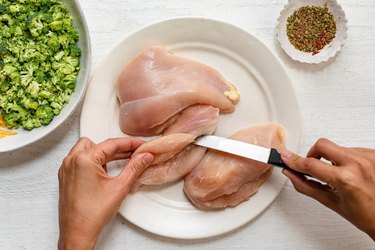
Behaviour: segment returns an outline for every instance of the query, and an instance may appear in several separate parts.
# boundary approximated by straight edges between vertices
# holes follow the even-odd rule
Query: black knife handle
[[[275,149],[273,147],[270,152],[270,155],[268,161],[269,164],[282,168],[286,168],[289,169],[289,167],[282,161],[280,153]]]
[[[275,149],[273,147],[270,152],[270,157],[269,155],[268,163],[275,166],[286,169],[290,171],[295,172],[299,174],[302,174],[306,176],[310,176],[310,175],[296,171],[296,170],[290,168],[282,161],[280,153]]]

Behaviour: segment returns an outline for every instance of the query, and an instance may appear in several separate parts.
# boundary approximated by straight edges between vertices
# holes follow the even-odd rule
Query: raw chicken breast
[[[208,150],[204,157],[199,163],[185,178],[184,190],[186,195],[198,208],[208,210],[235,206],[244,201],[248,200],[252,195],[256,193],[259,187],[269,176],[273,167],[267,164],[236,156],[213,150]],[[280,125],[274,124],[258,125],[243,129],[233,134],[230,138],[241,141],[267,147],[273,147],[279,149],[283,147],[284,139],[283,129]]]
[[[135,187],[138,187],[142,185],[152,186],[165,184],[173,182],[181,179],[193,169],[199,162],[203,157],[206,151],[206,149],[192,145],[188,145],[171,159],[160,164],[154,163],[145,170],[141,175],[136,182]]]
[[[204,104],[216,107],[223,113],[233,112],[235,105],[239,100],[239,95],[235,86],[224,79],[222,75],[216,70],[204,64],[174,55],[164,47],[158,46],[154,46],[144,50],[129,62],[124,68],[118,79],[116,90],[118,98],[120,102],[120,127],[124,133],[132,135],[142,135],[147,136],[160,134],[168,127],[176,121],[178,113],[188,107],[197,104]]]
[[[155,161],[142,173],[133,189],[137,188],[141,185],[159,185],[175,181],[181,179],[195,167],[204,155],[207,149],[198,146],[190,145],[196,137],[205,134],[212,134],[217,125],[219,114],[219,110],[210,106],[204,105],[194,105],[183,110],[175,123],[168,128],[164,133],[163,137],[146,143],[137,149],[135,153],[142,152],[149,152],[155,155]]]
[[[144,144],[136,150],[134,154],[142,152],[150,152],[155,156],[155,160],[151,164],[138,178],[132,189],[133,191],[143,185],[160,185],[172,182],[180,179],[190,172],[193,167],[195,167],[205,154],[206,149],[198,146],[190,145],[196,137],[196,135],[179,133],[164,136],[150,142]]]
[[[219,115],[219,109],[211,106],[205,105],[194,105],[185,109],[177,115],[176,120],[171,126],[164,130],[163,135],[166,135],[176,133],[187,133],[192,134],[198,136],[206,134],[212,134],[217,126]]]
[[[155,140],[145,143],[138,148],[134,153],[134,155],[138,153],[144,152],[148,152],[153,154],[155,158],[152,164],[158,164],[163,163],[167,161],[183,150],[186,146],[193,142],[196,137],[191,134],[181,133],[173,134],[161,137]]]

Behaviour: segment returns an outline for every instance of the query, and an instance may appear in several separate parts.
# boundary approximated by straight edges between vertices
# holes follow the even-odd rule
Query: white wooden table
[[[266,1],[252,0],[223,1],[217,0],[158,0],[150,1],[128,0],[79,0],[90,30],[93,58],[92,64],[93,69],[108,51],[132,31],[157,20],[179,16],[203,16],[223,20],[242,27],[258,37],[270,47],[281,59],[285,65],[294,85],[302,118],[302,136],[300,154],[305,154],[318,137],[327,137],[343,145],[352,146],[375,147],[375,20],[375,2],[371,0],[340,0],[349,21],[348,39],[342,50],[334,60],[318,65],[306,65],[294,62],[283,53],[275,39],[275,25],[280,11],[287,0],[270,0]],[[276,200],[268,209],[253,221],[231,233],[211,239],[190,241],[165,238],[153,235],[129,223],[118,216],[106,227],[97,244],[97,249],[306,249],[375,249],[375,244],[369,237],[328,209],[311,199],[298,194],[289,182]],[[79,137],[80,106],[69,119],[53,133],[38,142],[18,150],[0,155],[0,249],[55,249],[58,236],[58,190],[57,171],[61,161]]]

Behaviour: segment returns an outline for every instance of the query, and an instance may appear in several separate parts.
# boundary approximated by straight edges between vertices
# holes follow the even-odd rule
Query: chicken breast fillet
[[[212,106],[218,108],[221,113],[226,113],[233,112],[235,105],[239,100],[239,95],[235,86],[229,82],[216,70],[204,64],[188,59],[174,55],[164,47],[158,46],[154,46],[144,50],[136,56],[125,66],[118,79],[116,90],[118,98],[120,102],[120,126],[123,132],[130,135],[139,135],[148,136],[161,134],[164,130],[176,121],[178,113],[190,106],[197,104],[203,104]]]
[[[270,175],[273,167],[267,164],[213,150],[208,150],[206,154],[195,168],[185,177],[184,192],[194,205],[201,209],[208,210],[235,206],[244,201],[248,200],[252,195],[256,193],[259,187]],[[228,138],[267,147],[271,147],[279,149],[283,147],[284,143],[284,136],[283,129],[280,125],[274,124],[254,126],[240,130]]]
[[[218,109],[207,105],[194,105],[183,110],[175,123],[168,128],[160,138],[146,143],[136,150],[135,153],[144,152],[149,152],[154,154],[155,158],[151,165],[141,174],[136,183],[133,190],[142,185],[160,185],[172,182],[181,179],[193,169],[203,157],[206,149],[198,146],[190,145],[196,137],[205,134],[212,134],[217,126],[219,111]]]

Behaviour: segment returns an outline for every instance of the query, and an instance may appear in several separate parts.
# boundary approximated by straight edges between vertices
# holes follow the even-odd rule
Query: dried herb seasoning
[[[289,40],[294,47],[300,51],[309,52],[316,54],[326,45],[330,43],[335,37],[336,33],[336,23],[332,14],[328,10],[328,8],[319,6],[305,6],[296,10],[292,15],[288,17],[287,22],[287,35]]]

